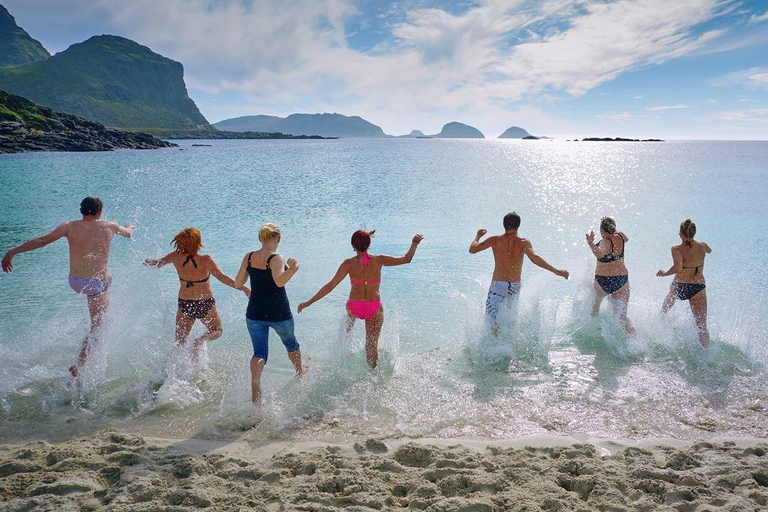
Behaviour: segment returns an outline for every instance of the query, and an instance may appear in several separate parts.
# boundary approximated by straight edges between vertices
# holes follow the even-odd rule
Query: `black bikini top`
[[[210,278],[210,273],[207,277],[201,280],[186,280],[180,277],[178,278],[182,281],[186,283],[185,287],[188,288],[193,287],[197,283],[202,283],[207,282]],[[186,266],[187,263],[191,262],[195,268],[199,267],[194,259],[194,255],[188,255],[184,262],[183,261],[182,266]]]
[[[694,277],[698,275],[699,271],[699,269],[703,267],[703,261],[701,265],[693,266],[684,266],[681,268],[687,269],[694,268],[695,270],[693,275]],[[693,244],[690,240],[686,240],[684,243],[687,247],[692,248]]]
[[[623,259],[625,250],[625,246],[626,242],[621,234],[618,235],[622,238],[623,244],[621,253],[618,255],[614,254],[614,246],[612,238],[608,238],[608,240],[611,244],[611,251],[603,257],[597,258],[597,262],[608,263],[622,259]]]

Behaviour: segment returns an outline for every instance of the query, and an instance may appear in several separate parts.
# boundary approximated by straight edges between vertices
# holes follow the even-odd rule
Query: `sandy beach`
[[[756,511],[768,508],[768,444],[765,440],[713,438],[709,441],[689,442],[671,440],[615,441],[603,439],[539,436],[513,440],[455,439],[384,440],[368,439],[352,444],[278,442],[258,447],[245,441],[223,442],[192,439],[178,440],[143,437],[108,428],[90,437],[53,444],[41,441],[0,447],[0,499],[3,510],[112,510],[116,511],[257,510],[355,511],[405,509],[433,511],[522,511],[723,510]]]

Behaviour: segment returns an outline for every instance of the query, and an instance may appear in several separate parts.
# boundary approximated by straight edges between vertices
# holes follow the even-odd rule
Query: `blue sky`
[[[535,133],[560,137],[608,136],[720,139],[768,139],[768,0],[480,0],[474,1],[404,0],[395,2],[367,0],[136,0],[125,2],[99,0],[0,0],[26,30],[54,53],[93,35],[105,33],[126,36],[184,64],[189,93],[210,121],[251,114],[286,115],[295,112],[336,112],[364,117],[393,135],[416,129],[436,134],[444,123],[456,120],[475,126],[492,138],[514,124]]]

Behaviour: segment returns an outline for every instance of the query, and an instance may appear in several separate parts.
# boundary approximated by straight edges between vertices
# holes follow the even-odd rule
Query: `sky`
[[[560,137],[613,136],[676,139],[768,140],[768,0],[285,0],[0,0],[23,27],[53,54],[98,33],[125,36],[183,64],[188,92],[210,123],[242,115],[330,112],[361,116],[396,136],[418,129],[428,134],[438,133],[445,122],[458,121],[477,127],[488,137],[495,137],[511,126],[520,126],[537,135]]]

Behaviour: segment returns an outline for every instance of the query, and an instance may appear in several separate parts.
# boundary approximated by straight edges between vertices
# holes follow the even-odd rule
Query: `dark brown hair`
[[[103,210],[103,204],[102,200],[97,197],[93,196],[88,196],[81,201],[80,207],[80,211],[82,215],[96,215]]]
[[[504,216],[503,223],[505,230],[509,230],[518,229],[521,223],[521,217],[515,212],[510,212]]]

